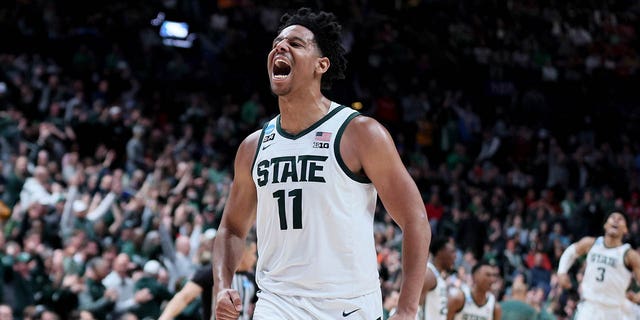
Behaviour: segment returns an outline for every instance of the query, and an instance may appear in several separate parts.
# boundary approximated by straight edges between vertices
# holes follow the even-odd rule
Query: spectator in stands
[[[153,296],[148,288],[141,288],[140,290],[136,290],[135,283],[130,274],[133,268],[129,256],[124,253],[119,253],[113,262],[111,267],[112,271],[102,280],[102,283],[107,290],[111,289],[117,292],[114,309],[114,316],[119,316],[131,310],[138,305],[149,301],[153,299]]]
[[[78,295],[79,305],[79,309],[88,311],[99,320],[105,320],[110,313],[114,310],[115,303],[118,297],[118,292],[114,289],[108,289],[102,284],[102,280],[106,277],[109,272],[110,267],[107,261],[98,257],[87,262],[86,269],[84,276],[84,290]]]
[[[11,306],[10,306],[6,304],[0,304],[0,320],[13,320],[13,314]]]
[[[21,312],[25,307],[33,304],[35,300],[34,295],[35,289],[35,284],[32,278],[29,262],[31,262],[31,257],[28,253],[22,252],[11,258],[12,261],[13,259],[11,267],[4,270],[4,275],[2,291],[3,300],[10,306],[14,312],[14,317],[19,317]]]
[[[500,303],[502,310],[502,315],[504,319],[534,320],[536,320],[537,312],[535,308],[528,304],[527,295],[528,287],[522,275],[516,277],[511,288],[511,295]]]
[[[15,159],[11,172],[7,178],[5,186],[5,191],[3,194],[3,200],[8,206],[13,207],[19,199],[19,195],[28,176],[27,168],[28,160],[26,156],[20,156]]]
[[[170,300],[172,296],[171,292],[167,289],[166,285],[160,283],[158,277],[163,267],[157,260],[150,260],[144,264],[143,271],[143,275],[134,283],[134,290],[138,292],[143,289],[147,289],[152,297],[149,301],[141,301],[133,308],[133,312],[138,318],[142,319],[146,317],[153,319],[157,319],[161,313],[161,307],[164,301]]]

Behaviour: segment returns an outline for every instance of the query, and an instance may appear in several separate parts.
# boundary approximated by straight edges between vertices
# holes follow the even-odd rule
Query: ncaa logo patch
[[[271,133],[275,129],[275,125],[273,124],[269,124],[265,130],[265,135],[267,135]]]

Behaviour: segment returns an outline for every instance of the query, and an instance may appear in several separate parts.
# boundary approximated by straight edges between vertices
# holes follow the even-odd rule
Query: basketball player
[[[481,261],[472,267],[472,278],[473,282],[470,288],[466,286],[450,294],[448,298],[448,309],[447,320],[501,320],[501,308],[495,297],[491,292],[491,287],[493,283],[497,281],[498,271],[496,267],[485,261]]]
[[[594,320],[603,319],[601,320],[623,319],[623,304],[627,296],[627,290],[634,274],[636,279],[640,279],[640,254],[632,249],[630,245],[622,242],[624,237],[628,232],[627,225],[627,218],[623,213],[613,212],[605,219],[604,230],[604,235],[597,238],[585,237],[569,246],[561,256],[558,267],[559,284],[567,289],[571,287],[571,282],[567,273],[577,258],[586,254],[586,265],[581,285],[581,301],[577,308],[575,320],[582,320],[587,319]],[[633,303],[640,303],[635,295],[629,295],[628,297],[634,299]]]
[[[214,293],[216,297],[216,320],[236,319],[241,308],[237,292],[231,288],[231,280],[239,259],[244,239],[255,222],[258,248],[256,279],[260,290],[253,319],[381,319],[383,310],[373,235],[373,218],[378,194],[387,211],[403,231],[403,278],[397,312],[392,319],[415,319],[424,278],[431,233],[423,202],[417,187],[401,161],[391,136],[381,124],[325,97],[321,90],[329,87],[332,80],[343,78],[346,64],[340,38],[340,27],[333,14],[301,8],[294,15],[284,14],[267,60],[267,68],[272,92],[277,96],[280,114],[242,142],[236,155],[234,179],[213,250]]]
[[[451,271],[454,266],[456,255],[456,249],[454,244],[446,237],[439,237],[431,242],[430,251],[432,255],[432,259],[427,265],[427,271],[421,297],[422,304],[418,320],[442,320],[446,319],[447,313],[447,294],[448,290],[446,282],[442,275],[447,272]]]

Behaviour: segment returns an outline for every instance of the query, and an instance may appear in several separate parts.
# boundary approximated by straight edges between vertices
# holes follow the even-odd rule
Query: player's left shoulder
[[[637,270],[640,270],[640,253],[632,248],[630,246],[629,249],[625,251],[624,256],[624,258],[625,264],[633,270],[637,268]]]
[[[386,127],[375,119],[365,115],[358,115],[349,122],[346,127],[343,139],[347,139],[352,143],[362,146],[373,146],[378,145],[379,147],[381,143],[394,143]]]

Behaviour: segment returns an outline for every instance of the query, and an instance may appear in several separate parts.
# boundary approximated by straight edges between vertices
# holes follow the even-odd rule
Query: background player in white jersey
[[[456,249],[452,240],[446,237],[438,237],[431,242],[430,248],[431,258],[427,267],[427,271],[421,297],[422,304],[418,319],[421,320],[442,320],[446,319],[447,313],[447,298],[448,290],[446,281],[443,276],[447,273],[451,271],[454,266],[456,255]]]
[[[397,312],[392,319],[415,319],[424,278],[431,233],[423,202],[417,187],[402,162],[390,134],[380,123],[333,102],[324,96],[321,89],[326,89],[333,80],[343,78],[346,64],[340,38],[340,27],[333,14],[302,8],[293,15],[285,14],[267,60],[267,66],[272,92],[277,96],[280,114],[259,131],[252,134],[242,142],[236,155],[234,179],[213,250],[214,293],[216,297],[216,319],[237,319],[240,303],[237,292],[231,289],[231,279],[240,259],[244,240],[255,221],[258,247],[256,278],[260,290],[253,319],[374,319],[382,317],[382,302],[373,235],[373,217],[378,194],[388,212],[403,231],[403,275]]]
[[[623,319],[623,303],[627,297],[635,303],[640,303],[640,296],[633,294],[626,294],[632,279],[632,274],[635,274],[636,279],[640,279],[640,256],[636,251],[632,250],[630,245],[623,243],[623,238],[628,232],[626,216],[619,212],[613,212],[606,218],[604,226],[604,236],[596,238],[586,237],[571,245],[564,251],[559,262],[558,270],[559,282],[565,288],[571,288],[571,282],[568,275],[569,270],[577,258],[587,254],[585,271],[580,287],[581,301],[577,309],[575,319],[580,320],[588,319],[593,320],[603,319],[601,320]]]
[[[491,290],[493,283],[497,281],[499,272],[497,267],[483,260],[474,265],[472,269],[472,283],[471,287],[464,287],[451,292],[448,298],[448,309],[447,320],[501,320],[501,308]]]

